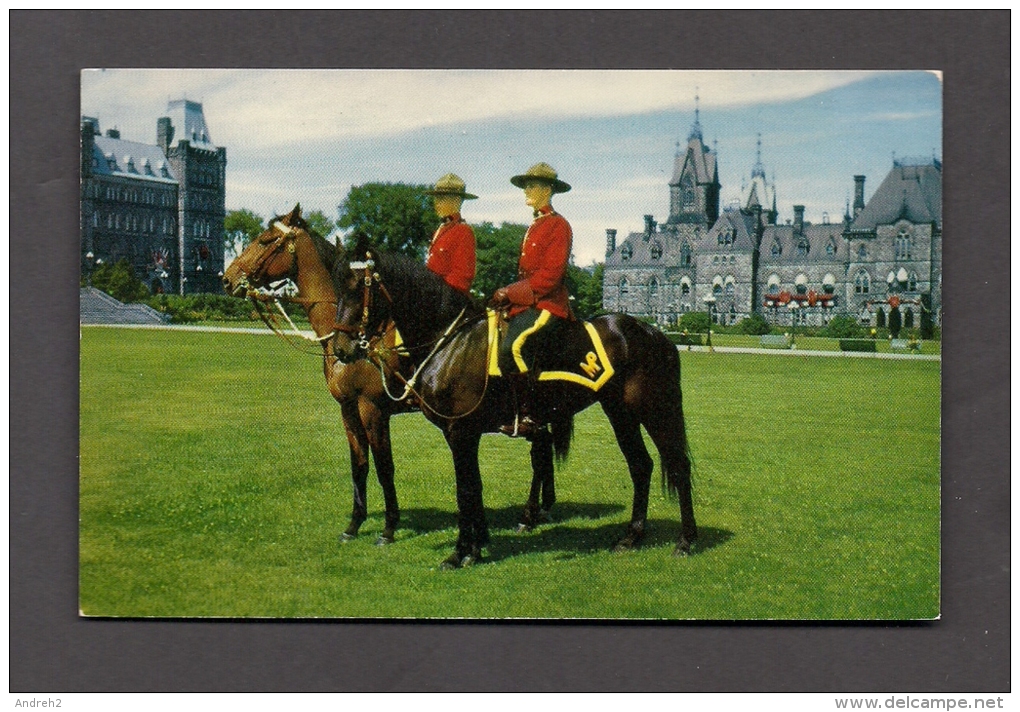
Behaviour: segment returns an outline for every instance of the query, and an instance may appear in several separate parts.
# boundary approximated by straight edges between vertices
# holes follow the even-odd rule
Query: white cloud
[[[628,115],[668,109],[690,112],[696,94],[703,109],[785,101],[807,96],[873,76],[864,72],[630,71],[550,70],[160,70],[111,69],[82,72],[82,108],[84,114],[99,116],[102,127],[118,126],[125,138],[153,141],[155,118],[164,112],[168,100],[186,97],[203,103],[207,116],[217,117],[210,130],[218,145],[260,147],[339,138],[390,135],[426,127],[515,116],[543,118]]]

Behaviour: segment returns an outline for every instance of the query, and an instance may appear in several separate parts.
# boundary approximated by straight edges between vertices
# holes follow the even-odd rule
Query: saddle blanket
[[[584,386],[597,392],[615,373],[600,337],[594,326],[587,322],[570,322],[564,328],[575,328],[579,331],[582,324],[588,336],[587,340],[582,337],[563,339],[561,348],[555,353],[542,353],[542,361],[539,366],[538,381],[566,381]],[[488,317],[488,367],[490,376],[502,376],[498,361],[499,347],[504,332],[500,327],[500,318],[497,312],[491,309],[487,311]]]

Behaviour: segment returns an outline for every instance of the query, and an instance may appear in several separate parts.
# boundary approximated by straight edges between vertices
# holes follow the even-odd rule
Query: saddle
[[[590,322],[570,321],[562,325],[564,339],[560,339],[555,350],[549,349],[539,354],[536,366],[539,381],[568,381],[598,391],[615,373],[598,332]],[[488,350],[489,376],[502,376],[498,361],[499,347],[507,333],[508,323],[502,313],[491,309],[487,311],[489,329]]]

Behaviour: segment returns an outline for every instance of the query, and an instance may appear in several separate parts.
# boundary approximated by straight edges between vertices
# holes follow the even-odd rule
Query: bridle
[[[361,281],[363,290],[361,319],[358,326],[349,326],[340,323],[340,302],[334,329],[354,336],[354,340],[358,347],[365,352],[367,361],[375,364],[379,370],[384,391],[391,400],[401,402],[412,396],[424,407],[443,419],[454,420],[468,416],[481,405],[487,389],[489,377],[488,368],[485,368],[485,384],[476,403],[466,412],[455,415],[445,415],[429,405],[415,387],[420,374],[436,354],[447,342],[450,336],[475,320],[463,318],[467,309],[466,305],[439,337],[432,342],[432,349],[416,368],[410,378],[405,378],[400,372],[387,366],[385,356],[393,350],[381,345],[383,341],[380,337],[385,334],[384,319],[380,321],[375,333],[370,337],[368,332],[371,316],[373,285],[378,286],[380,292],[392,306],[393,300],[375,267],[375,262],[369,252],[364,261],[351,262],[349,266],[353,272],[362,271]],[[386,369],[404,383],[404,392],[396,397],[389,391]],[[374,348],[370,343],[373,339],[378,343]],[[427,343],[418,348],[428,347]]]
[[[340,313],[341,301],[337,302],[337,315],[333,322],[334,333],[339,332],[345,333],[356,344],[358,348],[368,353],[373,339],[383,336],[386,331],[382,319],[373,334],[369,334],[369,327],[373,297],[373,285],[377,285],[381,293],[392,306],[393,301],[380,276],[375,270],[375,262],[369,253],[364,261],[354,261],[349,264],[350,269],[354,272],[362,271],[361,281],[363,285],[361,317],[359,324],[355,326],[340,323]]]
[[[283,333],[274,322],[275,317],[262,308],[271,301],[289,325],[294,335],[309,342],[324,345],[336,334],[336,329],[321,337],[309,337],[302,334],[283,307],[281,301],[309,307],[319,303],[335,303],[335,300],[318,300],[263,291],[252,286],[252,282],[262,282],[263,273],[269,261],[284,249],[291,255],[291,263],[286,277],[273,283],[283,282],[288,279],[296,283],[297,270],[296,245],[298,230],[277,219],[271,223],[270,228],[275,230],[279,235],[266,243],[266,247],[256,260],[248,272],[239,269],[241,275],[237,282],[238,287],[245,290],[245,298],[249,299],[256,307],[256,312],[269,329],[289,343],[288,334]]]

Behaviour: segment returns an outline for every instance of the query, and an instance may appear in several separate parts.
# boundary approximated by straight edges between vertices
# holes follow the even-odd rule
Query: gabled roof
[[[755,216],[739,210],[728,209],[724,211],[716,222],[702,237],[698,244],[697,249],[699,253],[728,252],[747,252],[755,250]],[[731,231],[733,235],[733,242],[726,244],[719,244],[719,235],[725,231]]]
[[[689,140],[687,151],[683,154],[677,154],[674,167],[674,173],[669,185],[678,185],[685,170],[689,164],[698,184],[712,184],[717,183],[717,166],[715,153],[706,147],[699,136]]]
[[[942,191],[940,162],[934,159],[928,164],[912,164],[896,163],[893,168],[860,213],[851,224],[849,230],[853,232],[874,231],[878,225],[889,225],[903,219],[915,224],[934,223],[941,230],[941,203]]]
[[[606,257],[605,263],[607,267],[629,267],[640,268],[659,267],[679,267],[682,247],[685,242],[695,249],[693,242],[670,231],[659,231],[651,234],[647,240],[644,232],[632,232],[619,244],[614,252]],[[658,257],[652,257],[655,249],[662,249]],[[627,260],[623,259],[623,254],[629,250],[630,256]]]
[[[94,139],[93,157],[96,162],[92,170],[94,174],[116,175],[138,179],[168,183],[179,183],[169,162],[163,152],[158,146],[97,135]]]

